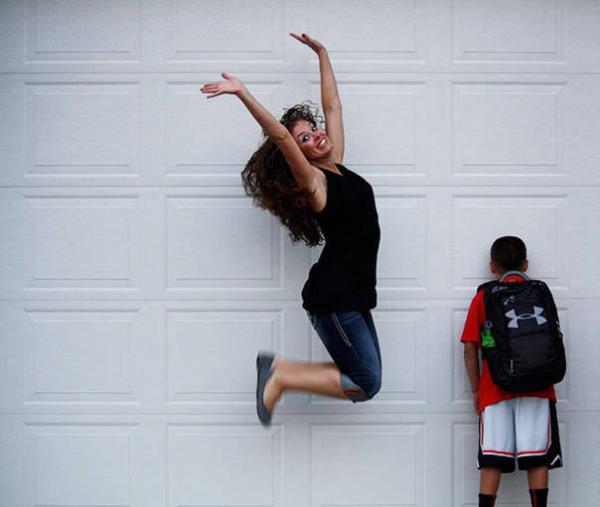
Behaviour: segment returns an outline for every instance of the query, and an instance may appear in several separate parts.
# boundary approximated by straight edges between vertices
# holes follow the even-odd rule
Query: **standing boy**
[[[479,349],[482,345],[482,335],[484,340],[483,347],[496,344],[488,331],[492,325],[486,312],[486,292],[482,285],[471,303],[461,338],[464,345],[464,359],[473,395],[474,407],[480,417],[480,433],[478,459],[480,474],[479,507],[493,507],[500,482],[501,474],[514,472],[516,458],[519,468],[527,472],[532,507],[543,507],[547,506],[548,488],[548,470],[562,466],[562,462],[556,413],[556,396],[551,380],[546,387],[536,390],[516,392],[503,389],[493,380],[488,361],[484,356],[481,374],[479,367]],[[490,269],[496,279],[506,283],[520,283],[526,280],[521,273],[527,270],[526,246],[521,239],[510,235],[496,239],[491,248]],[[547,322],[542,308],[536,306],[530,310],[517,313],[514,309],[500,315],[507,315],[507,327],[512,328],[535,326],[535,322]],[[498,379],[494,364],[494,378]]]

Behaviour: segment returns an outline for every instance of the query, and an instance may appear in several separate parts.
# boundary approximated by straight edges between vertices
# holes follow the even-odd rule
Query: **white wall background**
[[[475,506],[478,480],[475,464],[477,426],[467,391],[458,338],[473,290],[486,276],[486,257],[491,240],[508,232],[522,236],[529,246],[531,274],[549,281],[559,304],[570,360],[567,380],[560,388],[559,414],[566,467],[551,474],[551,506],[595,506],[600,495],[599,268],[600,164],[600,2],[592,0],[262,1],[222,0],[1,0],[0,9],[0,506],[270,507]],[[330,48],[345,108],[348,166],[370,179],[376,190],[383,232],[379,272],[380,305],[374,314],[384,353],[384,387],[376,400],[359,406],[296,394],[285,398],[269,431],[258,426],[253,405],[256,349],[271,348],[297,360],[326,357],[300,306],[299,292],[314,254],[289,242],[282,228],[244,196],[238,174],[259,140],[259,130],[234,97],[206,101],[197,88],[223,70],[239,75],[274,113],[304,98],[318,99],[318,68],[313,54],[286,35],[291,31],[312,33]],[[528,506],[524,474],[505,478],[499,505]]]

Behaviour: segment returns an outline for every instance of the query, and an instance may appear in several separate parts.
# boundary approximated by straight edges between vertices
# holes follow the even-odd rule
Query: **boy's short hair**
[[[520,238],[513,236],[504,236],[495,240],[491,247],[491,259],[496,265],[496,267],[504,272],[522,269],[523,265],[527,258],[526,245]]]

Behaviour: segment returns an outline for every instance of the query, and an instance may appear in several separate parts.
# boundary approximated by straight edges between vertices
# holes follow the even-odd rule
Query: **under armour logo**
[[[514,309],[509,311],[505,313],[506,317],[509,319],[508,328],[519,328],[519,320],[536,319],[537,324],[540,325],[546,323],[547,319],[541,316],[545,308],[534,306],[533,309],[534,313],[525,313],[518,315]]]

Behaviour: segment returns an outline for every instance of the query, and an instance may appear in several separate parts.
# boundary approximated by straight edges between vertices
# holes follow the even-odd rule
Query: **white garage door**
[[[592,0],[264,1],[224,0],[3,0],[0,4],[0,280],[0,506],[225,507],[474,506],[479,483],[475,463],[477,426],[468,396],[458,336],[475,287],[486,278],[486,256],[492,239],[512,232],[529,243],[531,275],[547,280],[555,292],[567,339],[570,369],[560,390],[559,412],[566,467],[551,474],[552,506],[593,506],[600,496],[599,265],[600,2]],[[357,405],[297,394],[285,398],[269,431],[257,425],[254,404],[254,354],[265,347],[299,360],[326,357],[300,306],[299,291],[315,254],[288,241],[285,231],[265,213],[254,208],[241,189],[239,172],[259,140],[259,130],[234,97],[206,101],[197,89],[224,69],[243,78],[275,114],[306,97],[318,100],[318,68],[311,52],[286,35],[291,31],[311,33],[328,44],[338,77],[347,127],[347,165],[369,179],[375,186],[383,234],[378,281],[380,305],[374,314],[384,355],[384,389],[374,401]],[[529,504],[522,473],[505,479],[499,504],[523,507]]]

